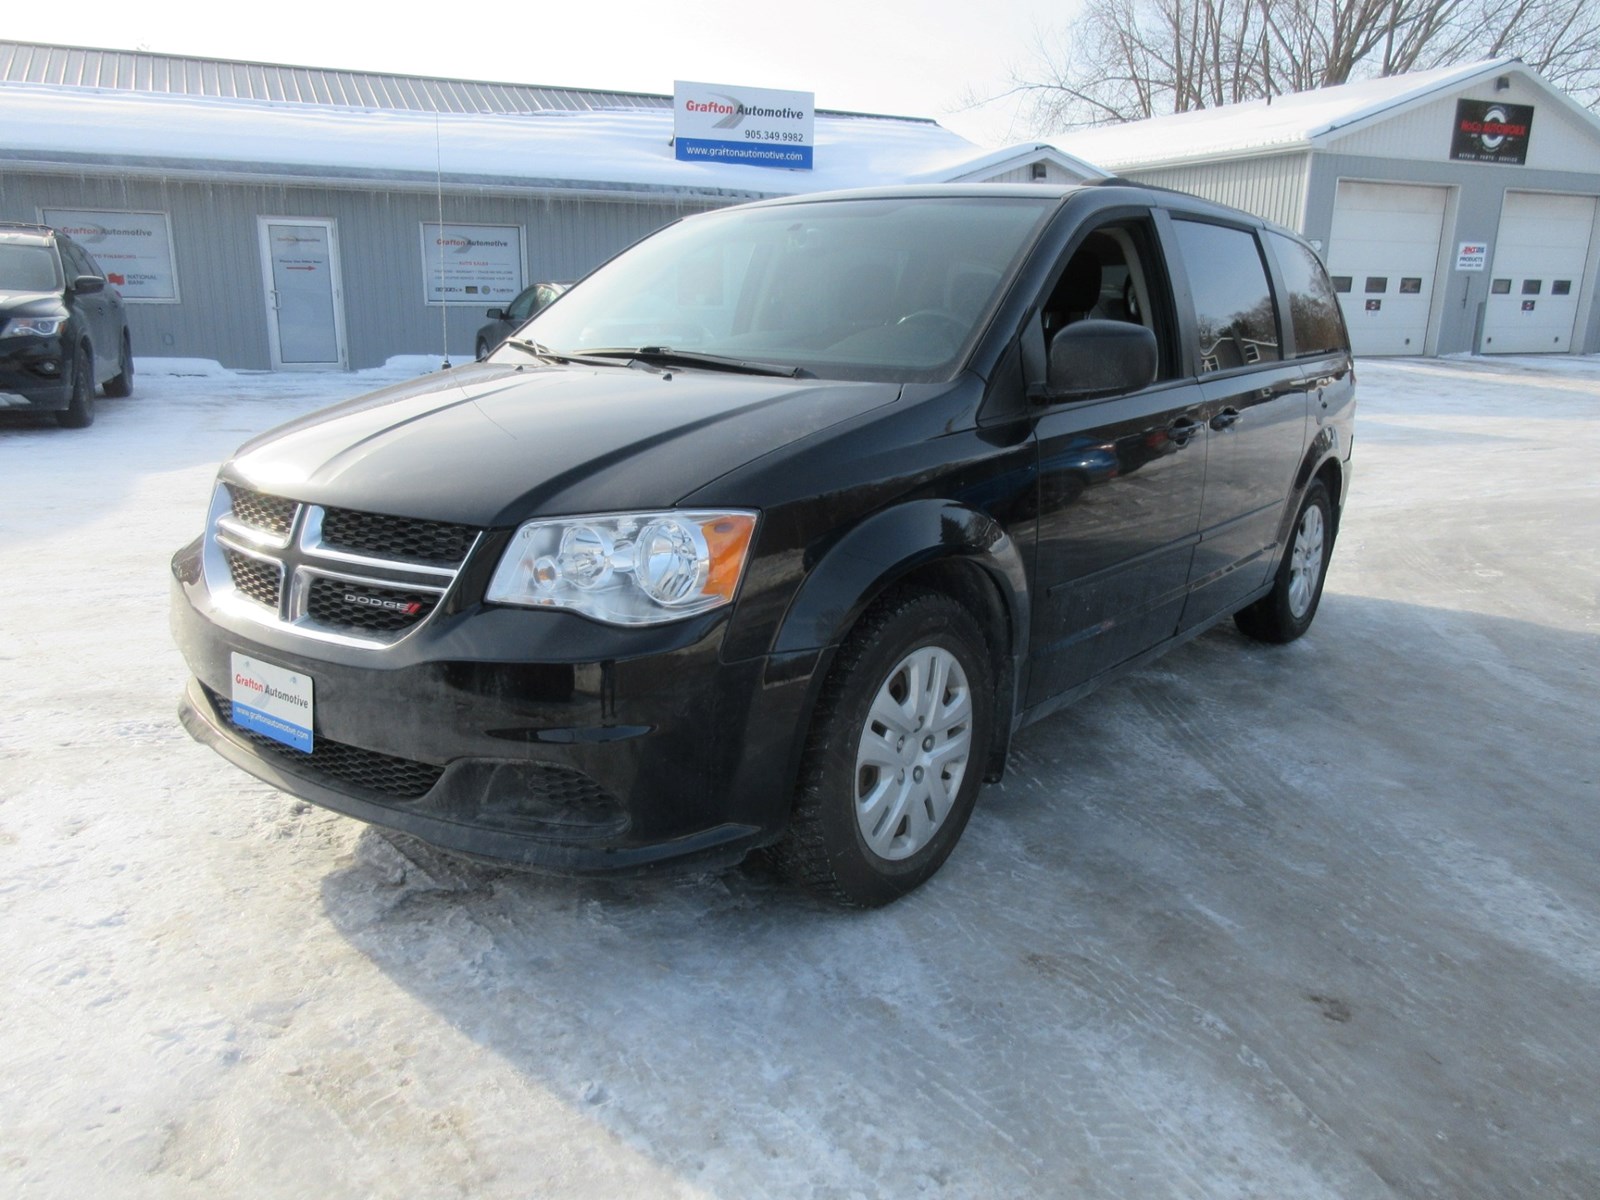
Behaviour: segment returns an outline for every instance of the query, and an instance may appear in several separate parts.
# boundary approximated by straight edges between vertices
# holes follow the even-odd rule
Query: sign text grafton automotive
[[[1521,165],[1525,163],[1534,110],[1534,106],[1470,100],[1458,100],[1450,154],[1452,160]]]
[[[179,298],[167,213],[49,208],[41,211],[43,222],[66,233],[89,251],[113,288],[118,290],[126,302],[177,303]]]
[[[692,162],[721,162],[791,169],[813,168],[814,124],[814,94],[679,81],[675,82],[674,109],[675,156],[678,160]]]

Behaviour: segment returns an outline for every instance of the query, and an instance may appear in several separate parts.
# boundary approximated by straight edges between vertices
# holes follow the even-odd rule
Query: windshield
[[[932,380],[952,375],[1015,264],[1055,204],[1050,199],[997,197],[840,200],[728,211],[682,221],[641,243],[589,276],[526,326],[520,335],[559,355],[651,348],[792,367],[826,378]]]
[[[55,254],[49,246],[0,241],[0,290],[19,292],[47,292],[60,291],[62,284],[57,269]]]

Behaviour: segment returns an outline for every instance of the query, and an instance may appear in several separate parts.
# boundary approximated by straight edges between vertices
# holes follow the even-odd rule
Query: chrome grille
[[[294,501],[260,493],[229,483],[226,487],[230,500],[232,513],[237,520],[248,526],[268,532],[281,539],[289,533],[298,505]]]
[[[316,622],[327,626],[388,633],[405,629],[420,622],[435,608],[440,597],[434,593],[379,587],[319,576],[312,581],[306,607],[307,615]]]
[[[222,606],[246,620],[289,627],[312,638],[378,646],[394,643],[427,620],[439,608],[478,537],[479,530],[457,524],[324,507],[259,492],[231,483],[219,487],[213,504],[205,555],[207,584]]]
[[[324,545],[352,553],[456,568],[461,564],[477,535],[477,530],[467,526],[432,521],[410,520],[393,516],[330,508],[324,511],[321,528]]]
[[[224,552],[233,586],[241,594],[276,613],[280,603],[282,568],[280,564],[230,550]]]

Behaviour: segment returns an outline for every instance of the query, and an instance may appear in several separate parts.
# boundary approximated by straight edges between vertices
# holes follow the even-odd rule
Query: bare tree
[[[1040,134],[1087,125],[1121,122],[1505,55],[1515,55],[1584,104],[1600,109],[1600,0],[1400,0],[1088,0],[1078,18],[1059,33],[1038,36],[1033,62],[1014,76],[1014,90],[1028,97],[1030,122]]]

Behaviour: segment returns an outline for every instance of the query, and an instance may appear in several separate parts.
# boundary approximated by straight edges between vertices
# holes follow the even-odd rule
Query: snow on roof
[[[1513,68],[1524,69],[1516,58],[1498,59],[1364,81],[1259,100],[1065,134],[1053,139],[1057,145],[1073,154],[1112,169],[1173,163],[1307,147],[1360,121],[1371,119]]]
[[[906,182],[932,182],[985,181],[1014,168],[1026,166],[1035,162],[1051,162],[1086,181],[1110,177],[1110,172],[1047,143],[1021,143],[983,154],[960,165],[955,171],[941,170],[931,173],[926,177],[909,177]]]
[[[974,162],[997,157],[933,122],[816,115],[815,170],[791,171],[743,165],[677,161],[672,146],[672,111],[629,108],[528,113],[444,114],[0,83],[0,161],[57,166],[108,165],[145,173],[304,178],[322,181],[377,180],[433,186],[437,171],[447,183],[589,191],[765,196],[921,180],[946,181],[969,174]],[[1017,156],[1017,147],[998,156]]]

